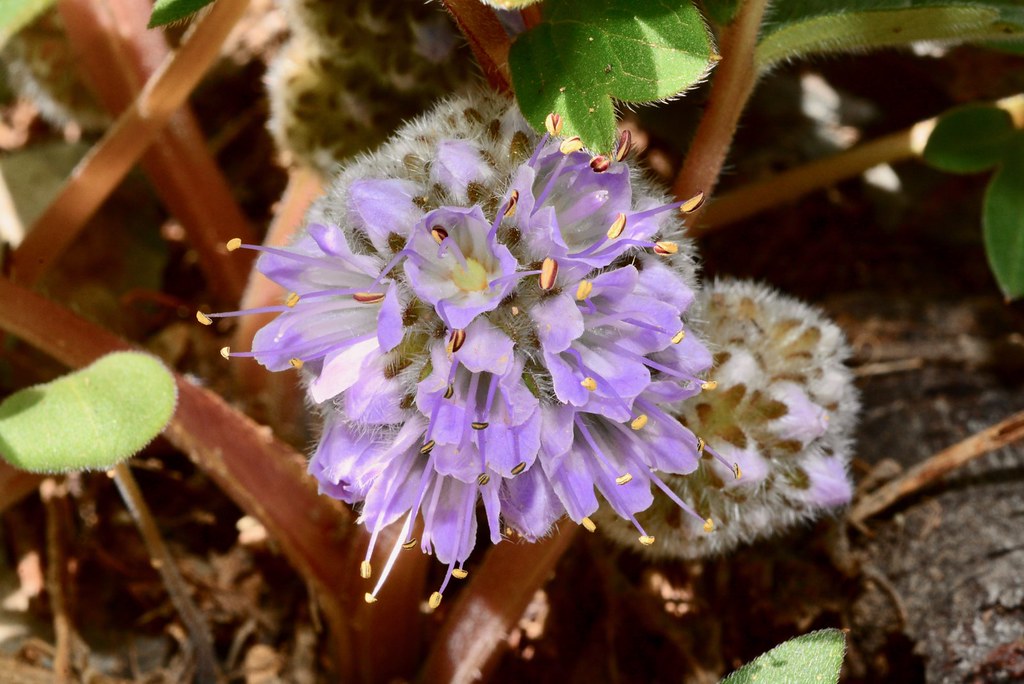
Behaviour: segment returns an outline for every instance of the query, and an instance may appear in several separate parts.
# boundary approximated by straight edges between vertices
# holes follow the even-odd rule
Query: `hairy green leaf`
[[[971,105],[953,110],[941,116],[927,143],[923,153],[924,160],[937,169],[953,173],[975,173],[986,170],[996,165],[1007,151],[1007,145],[1016,134],[1011,115],[1003,109],[986,105]]]
[[[860,51],[903,45],[923,40],[969,42],[1024,40],[1024,3],[1014,0],[842,0],[778,0],[772,6],[754,58],[760,69],[766,69],[782,61],[812,54]]]
[[[982,221],[985,247],[990,266],[1005,296],[1009,299],[1016,299],[1024,296],[1024,132],[1017,132],[1009,145],[1002,162],[987,188],[984,200]]]
[[[788,684],[834,684],[838,682],[845,651],[845,635],[838,629],[825,629],[791,639],[763,654],[727,677],[721,684],[771,684],[784,682]]]
[[[173,415],[177,394],[174,377],[157,357],[138,352],[116,352],[103,357],[87,367],[47,383],[16,392],[0,403],[0,456],[16,467],[35,472],[56,472],[85,469],[107,469],[138,452],[161,432]]]
[[[56,0],[0,0],[0,49],[4,46],[11,37],[54,4]]]
[[[149,28],[154,28],[178,21],[186,18],[213,2],[213,0],[156,0],[150,17]],[[338,0],[325,0],[333,2]]]
[[[578,135],[587,147],[596,152],[609,152],[615,137],[615,112],[612,99],[632,103],[646,103],[673,97],[706,76],[712,63],[712,43],[703,20],[689,0],[547,0],[543,22],[517,38],[511,49],[509,63],[516,97],[527,120],[540,131],[547,113],[556,112],[564,118],[566,135]]]

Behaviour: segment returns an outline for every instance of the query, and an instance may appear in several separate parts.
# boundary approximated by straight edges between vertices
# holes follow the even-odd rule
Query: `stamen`
[[[260,307],[250,309],[220,312],[216,312],[207,314],[197,311],[196,316],[197,320],[204,325],[210,325],[213,319],[239,317],[252,314],[273,313],[282,313],[288,311],[287,307],[280,305],[272,305],[274,306]]]
[[[675,334],[672,338],[671,342],[674,344],[678,344],[682,342],[686,334],[685,330],[681,330]]]
[[[443,596],[440,592],[436,591],[431,594],[431,595],[428,601],[429,608],[433,610],[438,608],[442,601]]]
[[[230,347],[226,346],[220,349],[220,354],[223,358],[228,359],[229,359],[231,354]]]
[[[678,246],[676,243],[669,241],[660,241],[655,244],[654,249],[655,254],[666,255],[676,254],[678,251]]]
[[[691,198],[683,202],[680,208],[680,212],[684,214],[689,214],[698,210],[705,203],[705,194],[703,191],[699,191]]]
[[[627,155],[632,151],[631,133],[627,130],[623,130],[620,135],[615,155],[615,160],[619,162],[623,161]]]
[[[431,234],[435,241],[439,244],[449,237],[449,232],[440,226],[436,226],[430,229]]]
[[[292,367],[296,369],[301,369],[305,363],[301,359],[297,358],[290,358],[289,363]]]
[[[358,292],[353,295],[353,299],[359,303],[374,304],[382,302],[385,298],[385,293],[363,292]]]
[[[705,440],[699,436],[696,436],[697,444],[697,450],[696,452],[698,456],[703,456],[704,451],[706,446]]]
[[[477,481],[480,486],[484,486],[488,484],[490,480],[490,476],[485,473],[478,476]]]
[[[232,252],[238,249],[242,246],[242,240],[236,237],[231,239],[226,243],[226,247],[227,251]]]
[[[417,542],[417,540],[415,537],[410,539],[402,544],[402,548],[408,550],[414,548]]]
[[[492,288],[497,285],[507,282],[521,279],[528,276],[541,274],[543,272],[539,270],[534,270],[530,271],[518,271],[514,273],[496,278],[488,282],[488,288]]]
[[[584,148],[584,145],[578,136],[573,136],[562,141],[559,146],[559,151],[564,155],[569,155],[578,152]]]
[[[596,531],[596,524],[588,517],[583,517],[580,523],[587,531],[592,533]]]
[[[514,476],[518,475],[525,471],[526,467],[526,462],[521,462],[513,467],[510,472]]]
[[[512,217],[515,213],[519,198],[519,190],[512,190],[510,196],[503,214],[504,217]]]
[[[712,518],[706,518],[703,528],[706,533],[710,533],[714,531],[715,527],[714,522]]]
[[[635,431],[641,430],[648,422],[648,416],[645,414],[639,414],[630,424],[631,428]]]
[[[518,316],[520,312],[520,309],[516,306],[512,306],[511,309],[511,314],[514,316]]]
[[[292,308],[300,301],[300,295],[295,292],[291,292],[285,302],[287,307]]]
[[[580,384],[589,391],[593,392],[597,389],[597,385],[596,380],[592,377],[588,376],[581,381]]]
[[[625,214],[620,212],[606,233],[608,239],[613,240],[619,237],[625,229],[627,221],[627,218]]]
[[[212,319],[201,311],[196,311],[196,317],[198,322],[205,326],[212,325]]]
[[[376,596],[369,592],[364,593],[364,601],[368,604],[372,604],[378,601]]]
[[[562,117],[556,113],[550,112],[545,119],[545,127],[549,135],[553,137],[560,135],[564,124]]]
[[[546,291],[553,288],[557,277],[558,269],[558,263],[553,259],[548,257],[543,260],[539,281],[541,289]]]
[[[489,426],[488,422],[477,421],[471,423],[471,427],[475,430],[485,430]]]
[[[579,301],[583,301],[589,297],[593,289],[593,283],[588,280],[581,280],[577,288],[576,295],[576,299]]]
[[[453,353],[458,352],[463,346],[466,340],[466,330],[461,328],[459,329],[453,329],[449,338],[448,347],[450,352]]]
[[[655,537],[650,535],[644,535],[639,537],[639,542],[643,545],[647,546],[651,546],[655,541]]]
[[[633,477],[630,473],[626,473],[614,479],[617,485],[623,485],[627,484],[632,481]]]
[[[363,560],[360,565],[360,576],[364,579],[369,579],[372,575],[372,567],[370,561],[366,560]]]
[[[454,385],[449,384],[446,389],[444,395],[443,394],[444,399],[451,399],[454,394]]]
[[[444,257],[452,250],[456,259],[464,271],[469,270],[468,261],[458,245],[452,237],[448,236],[443,239],[439,244],[437,255],[439,259]]]
[[[717,381],[710,380],[702,383],[700,388],[703,390],[710,391],[716,389],[718,385]]]
[[[733,463],[733,472],[736,480],[740,480],[742,477],[742,472],[738,463]]]
[[[420,449],[420,454],[425,455],[429,454],[436,444],[435,440],[431,439],[424,444]]]
[[[396,542],[391,551],[385,563],[385,566],[372,592],[363,597],[368,603],[372,603],[376,601],[376,596],[379,592],[392,569],[401,550],[406,545],[401,540],[406,539],[410,531],[414,515],[417,509],[413,509],[407,515]],[[368,572],[370,567],[368,561],[364,561]],[[371,540],[371,551],[373,542]]]
[[[452,572],[452,576],[457,579],[465,579],[468,575],[468,571],[461,568],[457,568]]]
[[[590,162],[591,169],[596,173],[604,173],[610,166],[611,161],[607,156],[599,155],[592,158]]]

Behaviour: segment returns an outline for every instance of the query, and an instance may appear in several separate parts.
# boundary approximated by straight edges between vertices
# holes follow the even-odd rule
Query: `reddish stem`
[[[511,80],[508,68],[508,56],[511,42],[493,9],[484,5],[477,0],[442,0],[467,40],[490,84],[497,91],[506,93],[511,92]]]

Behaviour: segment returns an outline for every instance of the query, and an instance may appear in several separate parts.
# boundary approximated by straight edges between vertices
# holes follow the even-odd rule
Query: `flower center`
[[[488,275],[484,266],[478,260],[471,258],[467,258],[465,268],[462,268],[461,264],[456,264],[451,271],[451,276],[454,283],[462,290],[466,292],[474,292],[486,290],[488,286]]]

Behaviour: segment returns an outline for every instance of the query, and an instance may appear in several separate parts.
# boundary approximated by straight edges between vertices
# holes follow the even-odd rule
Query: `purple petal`
[[[413,198],[422,191],[414,182],[396,179],[368,179],[354,181],[348,188],[347,202],[350,219],[365,232],[376,249],[383,253],[389,253],[388,239],[389,233],[396,233],[403,236],[407,236],[424,212],[413,203]]]
[[[404,329],[402,319],[402,305],[399,296],[397,287],[393,282],[389,287],[377,318],[377,339],[383,352],[388,352],[394,349],[401,341],[404,335]]]
[[[547,298],[534,306],[530,313],[537,327],[537,333],[543,350],[548,353],[556,353],[561,352],[568,348],[572,342],[584,333],[584,318],[572,297],[566,294],[556,296]]]
[[[503,480],[501,495],[501,511],[507,523],[528,541],[534,541],[550,533],[552,526],[561,518],[565,511],[540,466],[534,466],[515,478]]]
[[[512,365],[514,358],[513,353],[514,343],[508,336],[485,319],[481,318],[474,321],[466,330],[466,339],[461,349],[456,353],[456,357],[462,366],[471,372],[489,372],[500,376],[505,374]]]
[[[322,370],[317,378],[310,383],[309,390],[310,397],[317,403],[321,403],[336,396],[354,385],[361,376],[363,363],[372,355],[379,355],[379,346],[376,338],[372,338],[326,356]]]

